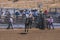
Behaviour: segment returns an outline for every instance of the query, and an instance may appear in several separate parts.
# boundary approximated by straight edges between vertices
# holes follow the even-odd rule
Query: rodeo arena
[[[60,1],[58,0],[0,0],[0,40],[60,40]]]

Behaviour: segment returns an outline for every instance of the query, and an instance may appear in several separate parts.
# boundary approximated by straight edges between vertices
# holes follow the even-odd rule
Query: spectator
[[[6,11],[5,15],[9,18],[11,17],[11,15],[9,11]]]
[[[48,13],[47,9],[46,11],[45,9],[44,14],[47,15]]]
[[[19,12],[17,12],[15,13],[16,17],[16,20],[18,20],[18,18]]]

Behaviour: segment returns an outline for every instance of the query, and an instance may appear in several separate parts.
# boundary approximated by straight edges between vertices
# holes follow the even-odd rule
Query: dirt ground
[[[53,30],[52,29],[50,30],[45,29],[47,30],[41,30],[34,28],[32,28],[32,30],[31,28],[27,34],[22,34],[20,33],[24,33],[24,29],[0,29],[0,40],[60,40],[60,29],[57,28]]]

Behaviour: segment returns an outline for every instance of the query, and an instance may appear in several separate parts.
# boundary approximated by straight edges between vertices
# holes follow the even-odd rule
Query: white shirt
[[[10,20],[13,24],[13,19],[11,18],[10,19]]]
[[[47,21],[49,22],[53,22],[53,18],[48,18]]]
[[[6,14],[3,12],[2,16],[4,16]]]
[[[29,14],[26,14],[26,18],[29,18]]]
[[[50,22],[53,22],[53,18],[50,18]]]

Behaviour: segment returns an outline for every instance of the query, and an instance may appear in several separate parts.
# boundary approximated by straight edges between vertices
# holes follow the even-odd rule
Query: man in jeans
[[[8,20],[8,25],[7,29],[10,29],[10,25],[13,30],[13,20],[11,16]]]
[[[29,14],[29,27],[31,30],[32,26],[32,22],[33,18],[32,14]]]
[[[29,28],[29,14],[26,14],[25,26],[25,32],[28,32]]]
[[[49,16],[48,20],[47,18],[48,24],[47,22],[48,26],[48,29],[51,29],[51,25],[54,30],[53,22],[53,18]]]

